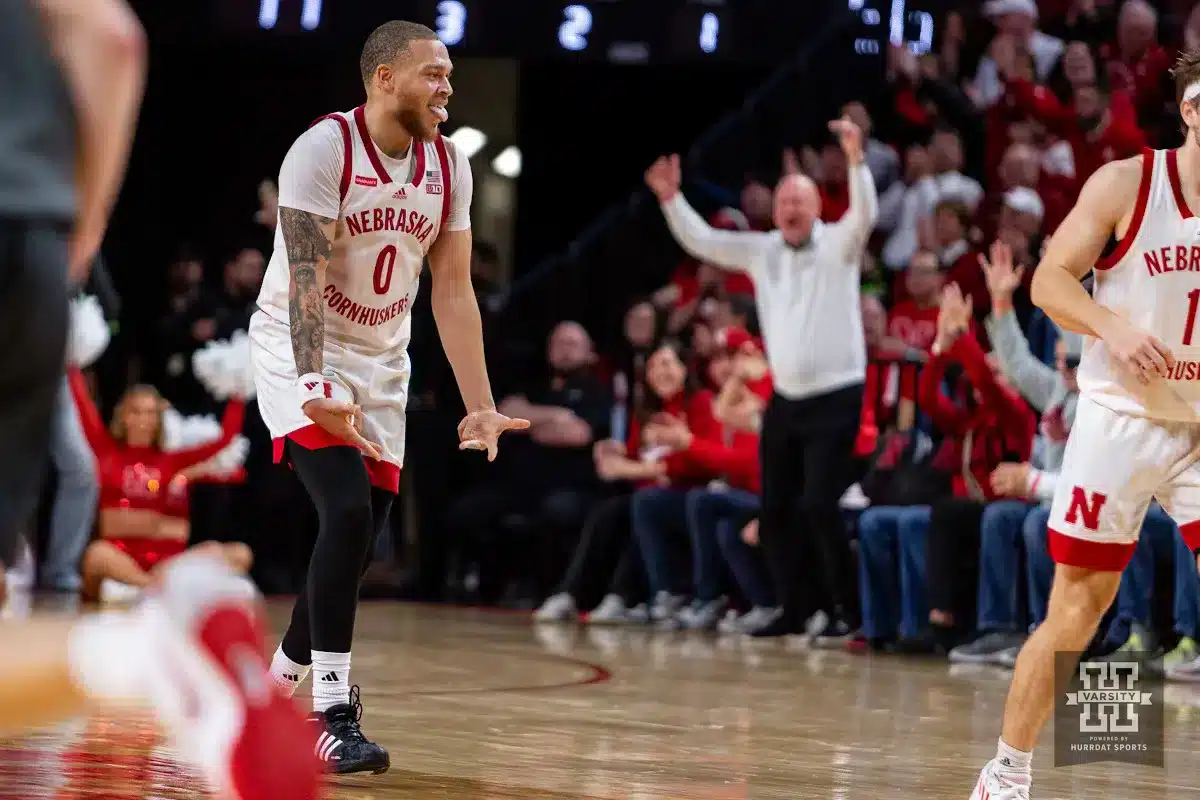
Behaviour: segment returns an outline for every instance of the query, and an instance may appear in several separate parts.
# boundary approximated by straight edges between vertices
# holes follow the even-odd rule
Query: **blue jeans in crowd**
[[[1130,623],[1136,622],[1146,625],[1152,620],[1151,599],[1153,594],[1156,562],[1168,559],[1172,560],[1175,576],[1175,590],[1173,606],[1174,630],[1181,635],[1195,637],[1197,628],[1197,606],[1200,601],[1200,581],[1195,566],[1195,558],[1187,547],[1174,522],[1158,504],[1152,504],[1143,524],[1137,547],[1122,579],[1121,592],[1127,594],[1127,614],[1118,613],[1106,637],[1109,644],[1122,644],[1128,637]]]
[[[1123,574],[1117,598],[1117,614],[1106,634],[1106,640],[1111,644],[1122,644],[1129,636],[1129,627],[1132,622],[1149,623],[1151,616],[1150,603],[1155,565],[1155,553],[1164,553],[1169,546],[1173,554],[1175,574],[1174,617],[1175,631],[1181,634],[1195,637],[1200,627],[1200,579],[1197,575],[1194,559],[1173,521],[1157,504],[1153,504],[1147,513],[1135,551]],[[1027,557],[1030,613],[1036,626],[1044,620],[1055,567],[1048,551],[1047,525],[1050,513],[1048,508],[1040,507],[1027,514],[1023,527]]]
[[[82,587],[79,568],[84,551],[91,537],[99,493],[99,485],[94,456],[81,425],[73,396],[65,377],[61,385],[56,413],[52,424],[50,455],[57,477],[57,490],[54,498],[45,556],[40,568],[40,581],[43,586],[60,591],[74,591]]]
[[[1007,499],[990,503],[984,510],[981,523],[980,540],[977,628],[981,632],[1016,632],[1023,629],[1019,615],[1018,587],[1023,523],[1034,507],[1026,501]]]
[[[638,490],[632,495],[631,510],[631,524],[633,535],[645,565],[651,597],[663,591],[678,595],[687,594],[686,582],[677,568],[671,546],[687,540],[687,491],[660,487],[647,487]]]
[[[859,556],[861,601],[863,613],[863,633],[869,639],[895,639],[898,629],[901,639],[916,639],[927,628],[929,612],[926,579],[926,562],[931,508],[927,506],[894,507],[883,506],[867,508],[859,518]]]
[[[686,495],[687,518],[692,550],[695,599],[706,602],[714,600],[723,594],[723,580],[727,567],[748,602],[755,607],[773,607],[777,604],[760,551],[741,540],[741,528],[758,514],[760,507],[760,496],[742,490],[727,488],[723,489],[694,489]]]

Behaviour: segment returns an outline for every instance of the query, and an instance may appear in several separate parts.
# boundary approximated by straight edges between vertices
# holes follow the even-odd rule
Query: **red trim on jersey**
[[[344,149],[344,161],[340,184],[340,198],[343,203],[350,186],[353,167],[353,144],[349,124],[345,118],[336,113],[324,116],[314,121],[309,127],[313,127],[325,120],[332,119],[337,121],[342,132]]]
[[[1143,152],[1142,174],[1134,210],[1127,231],[1114,251],[1096,262],[1095,269],[1100,270],[1106,270],[1112,268],[1123,259],[1130,249],[1143,221],[1148,203],[1153,173],[1153,167],[1155,159],[1155,151],[1147,148]]]
[[[1200,549],[1200,520],[1179,525],[1179,531],[1189,550],[1193,550]]]
[[[442,196],[442,218],[439,233],[445,230],[451,211],[451,167],[445,142],[440,133],[436,140],[436,148],[440,164],[443,191]]]
[[[335,436],[314,424],[289,433],[284,437],[272,438],[273,463],[286,463],[285,441],[289,439],[308,450],[317,450],[329,447],[353,447],[345,441]],[[371,486],[398,494],[401,468],[389,462],[378,461],[363,456]]]
[[[415,166],[412,186],[417,187],[425,177],[426,161],[425,142],[414,138],[412,142],[412,147],[415,160]]]
[[[366,124],[364,106],[358,106],[353,112],[356,125],[370,161],[380,179],[383,184],[392,183],[391,178],[383,166]]]
[[[1195,217],[1188,205],[1182,189],[1177,160],[1178,149],[1172,149],[1166,154],[1168,176],[1178,208],[1184,220]]]
[[[1048,528],[1048,542],[1050,555],[1056,563],[1101,572],[1122,572],[1128,564],[1136,548],[1136,542],[1099,542],[1077,538],[1052,528]]]

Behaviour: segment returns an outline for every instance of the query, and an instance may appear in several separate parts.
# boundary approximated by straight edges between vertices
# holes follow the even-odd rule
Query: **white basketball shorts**
[[[1116,412],[1080,396],[1049,518],[1049,551],[1056,562],[1101,571],[1122,572],[1133,554],[1144,517],[1154,498],[1176,522],[1191,549],[1200,545],[1200,423],[1155,420]]]
[[[324,349],[324,375],[332,381],[332,397],[355,403],[361,407],[364,419],[363,436],[383,448],[383,459],[378,461],[368,458],[366,462],[372,485],[394,492],[398,490],[405,445],[405,416],[410,368],[405,348],[386,358],[369,357],[327,340]],[[289,439],[308,450],[348,444],[330,435],[306,417],[298,401],[295,386],[297,377],[289,326],[259,311],[252,316],[249,330],[257,396],[260,413],[273,439],[275,462],[283,462],[285,455],[284,440]]]

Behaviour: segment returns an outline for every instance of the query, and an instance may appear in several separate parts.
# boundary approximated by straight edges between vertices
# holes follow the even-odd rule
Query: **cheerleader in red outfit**
[[[188,533],[185,492],[190,471],[211,460],[229,446],[241,432],[244,415],[244,400],[232,397],[225,408],[220,439],[207,444],[171,452],[165,450],[163,417],[167,404],[153,387],[142,385],[131,387],[117,405],[110,429],[105,426],[78,369],[71,369],[68,377],[86,435],[96,457],[101,486],[98,525],[99,538],[88,547],[82,565],[85,599],[100,599],[101,584],[105,585],[107,600],[131,599],[127,586],[136,591],[152,584],[154,568],[188,548]],[[251,553],[245,545],[208,542],[196,547],[217,550],[236,570],[244,572],[250,567]]]

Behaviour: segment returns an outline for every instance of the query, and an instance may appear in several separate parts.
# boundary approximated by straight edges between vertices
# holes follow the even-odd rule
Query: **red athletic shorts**
[[[187,541],[175,539],[161,539],[142,537],[130,537],[128,538],[108,538],[104,540],[134,559],[143,570],[149,571],[162,562],[183,552],[188,546]]]

